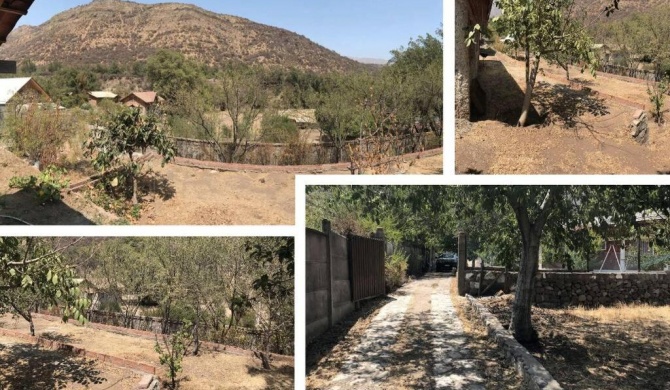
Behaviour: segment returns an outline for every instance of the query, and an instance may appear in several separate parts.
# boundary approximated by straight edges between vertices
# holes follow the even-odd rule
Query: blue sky
[[[279,27],[298,33],[345,56],[390,59],[390,50],[406,45],[410,38],[434,32],[442,24],[442,0],[262,0],[181,0],[177,2],[191,3],[214,12],[239,16],[261,23]],[[89,3],[89,0],[36,0],[28,15],[22,18],[18,24],[39,25],[58,13],[78,5]],[[136,2],[148,4],[166,2],[154,0],[137,0]]]

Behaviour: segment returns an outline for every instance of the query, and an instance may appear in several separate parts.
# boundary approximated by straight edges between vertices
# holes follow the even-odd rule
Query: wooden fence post
[[[333,298],[332,289],[333,285],[332,276],[332,257],[331,236],[332,232],[331,223],[329,220],[324,219],[322,222],[322,230],[325,235],[326,233],[326,248],[327,246],[326,265],[327,294],[328,310],[328,320],[329,328],[334,325],[333,320]]]
[[[466,283],[465,276],[467,256],[467,238],[465,232],[458,232],[458,263],[457,272],[458,294],[464,296],[467,291],[466,288]]]

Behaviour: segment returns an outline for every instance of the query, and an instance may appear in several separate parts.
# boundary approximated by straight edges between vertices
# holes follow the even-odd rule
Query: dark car
[[[457,267],[458,259],[457,254],[448,252],[438,256],[436,259],[436,272],[450,272]]]

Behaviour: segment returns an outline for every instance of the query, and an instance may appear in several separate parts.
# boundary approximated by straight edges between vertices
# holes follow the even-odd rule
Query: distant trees
[[[525,78],[526,84],[524,100],[518,126],[525,126],[527,121],[533,92],[540,64],[543,59],[551,63],[557,63],[565,67],[571,62],[578,62],[594,71],[599,61],[592,51],[592,43],[583,26],[577,22],[572,13],[574,0],[560,0],[549,3],[523,0],[496,0],[496,5],[503,10],[502,14],[493,20],[494,27],[502,35],[511,35],[514,39],[512,45],[516,48],[520,48],[525,53]]]

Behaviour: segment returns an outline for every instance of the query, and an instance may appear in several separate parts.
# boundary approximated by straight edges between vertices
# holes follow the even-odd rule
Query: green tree
[[[0,237],[0,313],[9,312],[15,313],[29,322],[31,335],[35,335],[32,313],[40,305],[61,307],[64,322],[71,318],[81,322],[85,322],[85,313],[91,304],[80,292],[76,278],[75,270],[66,263],[62,253],[65,248],[52,248],[41,239],[37,238]]]
[[[158,336],[156,335],[155,351],[159,354],[159,358],[160,364],[166,366],[170,380],[170,387],[175,390],[178,386],[177,377],[183,368],[182,365],[183,357],[185,356],[187,347],[191,339],[191,324],[186,322],[181,330],[171,336],[163,335],[162,345],[158,340]]]
[[[598,60],[592,50],[592,43],[584,28],[574,18],[572,14],[574,0],[559,0],[552,2],[541,2],[529,0],[496,0],[497,7],[503,10],[503,14],[493,20],[496,29],[502,35],[509,35],[514,38],[513,47],[522,49],[525,54],[525,94],[521,113],[517,126],[525,126],[528,117],[533,91],[542,58],[550,63],[558,63],[565,64],[568,58],[573,62],[581,62],[595,72]]]
[[[148,58],[146,65],[146,75],[154,90],[169,101],[174,101],[180,90],[191,91],[197,88],[200,84],[204,83],[204,78],[197,64],[178,52],[166,50],[161,50]]]
[[[135,153],[140,152],[144,153],[150,147],[156,150],[163,158],[163,164],[172,160],[176,153],[176,148],[168,137],[159,128],[157,119],[153,114],[142,115],[139,109],[133,108],[128,108],[112,116],[104,126],[99,126],[92,130],[90,139],[87,143],[87,156],[93,156],[93,167],[102,173],[114,168],[123,167],[130,175],[132,190],[132,204],[138,204],[137,191],[137,177],[140,173],[142,166],[135,161]],[[123,159],[127,157],[127,162]]]

